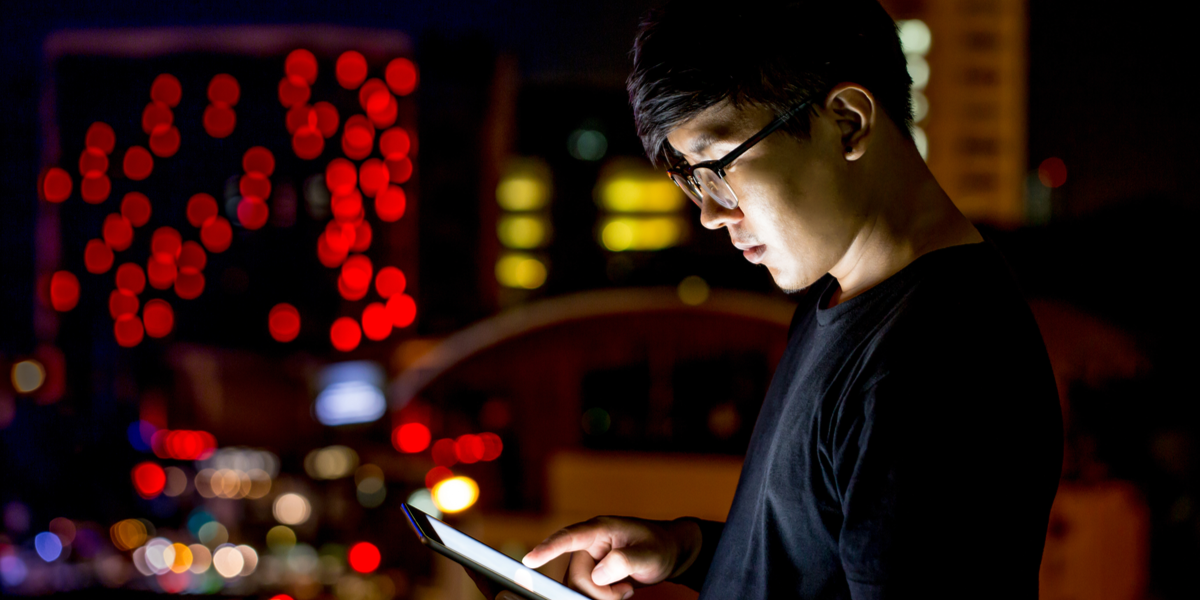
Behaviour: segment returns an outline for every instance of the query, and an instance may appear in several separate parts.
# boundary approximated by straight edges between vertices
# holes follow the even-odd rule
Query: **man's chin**
[[[808,277],[804,275],[795,273],[788,273],[767,267],[777,287],[786,294],[793,294],[803,292],[820,278],[818,277]]]

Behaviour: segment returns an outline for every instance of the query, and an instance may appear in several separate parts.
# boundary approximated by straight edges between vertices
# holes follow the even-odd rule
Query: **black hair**
[[[735,106],[760,105],[781,113],[807,100],[819,104],[837,83],[854,82],[870,90],[885,113],[910,137],[912,124],[911,83],[896,24],[876,0],[693,0],[671,2],[663,8],[651,11],[641,24],[632,49],[633,70],[626,83],[638,133],[651,162],[678,160],[665,138],[673,129],[726,99]],[[792,118],[783,129],[801,139],[808,139],[810,118]]]

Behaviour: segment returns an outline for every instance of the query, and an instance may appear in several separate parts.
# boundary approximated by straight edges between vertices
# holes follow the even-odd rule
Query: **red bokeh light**
[[[86,268],[90,273],[97,274],[106,272],[111,268],[114,258],[112,250],[104,241],[97,239],[93,239],[86,244],[84,255]]]
[[[153,100],[164,104],[169,107],[174,107],[178,105],[182,95],[182,89],[179,80],[171,74],[164,73],[157,76],[151,87],[150,95]]]
[[[425,483],[427,488],[432,488],[438,483],[444,480],[454,477],[453,472],[448,468],[444,466],[435,466],[425,475]]]
[[[354,252],[364,252],[369,249],[373,236],[372,229],[368,221],[362,220],[354,229],[355,233],[354,242],[349,249]]]
[[[197,269],[193,267],[180,267],[174,283],[174,288],[176,295],[182,299],[189,300],[199,297],[202,293],[206,283],[204,275]]]
[[[219,102],[208,105],[203,113],[203,125],[206,131],[212,138],[222,139],[228,137],[235,129],[237,120],[235,112],[228,103]]]
[[[325,138],[329,138],[335,135],[340,121],[339,114],[335,106],[328,102],[322,101],[315,104],[312,110],[315,112],[317,119],[316,125],[318,129]]]
[[[364,335],[369,339],[375,341],[381,341],[389,336],[393,328],[391,318],[383,304],[378,302],[374,302],[367,305],[364,310],[362,316],[362,327]]]
[[[485,432],[478,435],[483,443],[484,449],[481,460],[488,461],[494,460],[501,455],[503,448],[503,444],[501,438],[495,433]]]
[[[154,164],[153,158],[149,151],[140,146],[132,146],[126,151],[123,161],[123,171],[128,178],[135,181],[140,181],[145,179],[151,174]]]
[[[289,76],[293,76],[298,77],[305,81],[309,86],[316,82],[318,71],[318,64],[316,59],[312,52],[306,49],[296,49],[289,53],[285,61],[285,73]]]
[[[187,216],[189,223],[196,227],[200,227],[211,217],[217,216],[218,212],[218,206],[215,199],[211,195],[204,193],[199,193],[192,196],[189,200],[186,209]]]
[[[1056,188],[1061,186],[1067,182],[1067,169],[1064,162],[1060,158],[1052,157],[1044,160],[1040,165],[1038,169],[1038,177],[1042,184],[1050,188]]]
[[[147,263],[147,277],[150,285],[156,289],[164,290],[172,287],[178,275],[177,267],[174,256],[165,252],[157,252],[152,255]]]
[[[240,96],[240,87],[236,79],[232,76],[228,74],[218,74],[212,78],[207,89],[207,95],[210,101],[214,104],[222,104],[228,107],[234,106],[238,103]]]
[[[207,255],[202,246],[195,242],[190,240],[182,243],[179,258],[177,262],[180,268],[190,267],[199,270],[203,270],[206,265],[207,259]]]
[[[311,96],[311,89],[307,83],[301,78],[292,76],[286,76],[280,80],[278,88],[278,97],[282,105],[289,108],[297,105],[301,105],[307,102]]]
[[[117,289],[125,291],[135,295],[142,293],[145,287],[146,279],[143,269],[138,265],[134,263],[124,263],[117,269],[115,280]]]
[[[268,317],[268,326],[270,334],[277,342],[290,342],[298,336],[301,324],[300,315],[295,307],[287,303],[279,303],[270,310]]]
[[[50,202],[57,203],[64,201],[69,197],[73,187],[72,179],[68,173],[64,169],[57,167],[53,167],[47,170],[42,180],[41,192],[44,199]]]
[[[336,61],[336,76],[339,84],[346,89],[354,89],[361,86],[367,75],[368,67],[365,58],[361,53],[352,50],[343,53]]]
[[[357,172],[354,166],[350,161],[343,158],[335,158],[327,165],[325,175],[325,184],[332,194],[343,194],[350,193],[357,183]]]
[[[381,562],[381,557],[379,549],[373,544],[366,542],[359,542],[351,547],[348,553],[347,558],[349,565],[356,571],[364,574],[373,572],[378,568]]]
[[[398,112],[398,104],[390,92],[384,91],[376,91],[369,97],[367,105],[367,114],[374,125],[378,128],[386,128],[391,126],[395,123]]]
[[[372,158],[363,162],[359,168],[359,177],[360,185],[363,195],[373,198],[382,189],[389,183],[390,175],[386,166],[381,159]]]
[[[359,103],[363,110],[367,111],[370,104],[370,100],[375,93],[382,92],[390,96],[390,92],[384,82],[376,77],[364,82],[363,86],[359,89],[358,96]]]
[[[324,149],[324,138],[319,130],[314,127],[305,126],[297,129],[293,137],[292,144],[294,152],[300,159],[310,160],[314,159],[321,155]]]
[[[329,268],[336,268],[346,259],[349,248],[348,245],[344,251],[336,248],[332,245],[330,240],[340,239],[340,236],[331,236],[327,231],[318,237],[317,250],[318,258],[322,265]]]
[[[227,219],[223,217],[215,215],[208,218],[202,225],[200,235],[202,243],[209,252],[218,253],[222,252],[230,246],[232,239],[232,229]]]
[[[337,281],[337,285],[339,293],[345,300],[352,301],[356,301],[365,297],[368,291],[368,288],[352,288],[348,286],[344,277],[345,276],[340,275]]]
[[[99,150],[105,154],[111,154],[115,146],[115,133],[111,126],[102,122],[94,122],[87,130],[85,141],[85,146],[89,148],[94,148]]]
[[[93,204],[97,204],[106,200],[111,192],[111,182],[109,178],[106,174],[93,172],[84,176],[81,181],[80,188],[80,195],[84,201]]]
[[[104,240],[113,251],[122,251],[128,248],[132,244],[134,234],[132,225],[128,219],[122,215],[114,213],[107,215],[103,223],[102,230],[102,236]]]
[[[148,103],[142,114],[142,129],[146,134],[150,134],[160,125],[166,125],[168,126],[173,124],[173,112],[167,105],[161,102],[155,101]]]
[[[123,347],[133,347],[139,344],[142,340],[144,336],[144,329],[141,321],[136,315],[124,314],[117,318],[114,324],[114,336],[119,345]]]
[[[409,157],[402,157],[397,159],[387,159],[386,162],[392,182],[398,184],[407,182],[411,177],[413,170],[413,166]]]
[[[348,258],[342,266],[341,276],[345,281],[348,287],[354,290],[363,290],[369,287],[373,276],[373,266],[369,258],[364,255],[357,254]]]
[[[405,211],[406,205],[406,196],[403,190],[399,186],[393,185],[388,185],[375,199],[375,207],[376,213],[380,219],[386,222],[392,222],[396,221],[402,217]]]
[[[340,253],[348,253],[353,244],[357,235],[354,225],[340,223],[336,221],[331,221],[326,225],[325,235],[328,236],[328,243],[331,249]]]
[[[180,256],[182,248],[182,238],[178,231],[166,225],[155,230],[151,239],[151,252],[155,254],[164,253],[170,256],[172,262],[176,261]]]
[[[418,79],[418,74],[415,66],[409,59],[403,58],[396,58],[389,62],[385,71],[385,78],[390,89],[396,94],[402,96],[409,94],[415,89]]]
[[[352,189],[350,193],[344,194],[337,194],[332,197],[330,201],[332,213],[336,222],[355,224],[361,220],[364,216],[363,204],[361,195],[356,189]]]
[[[429,446],[431,439],[431,434],[429,428],[423,424],[419,423],[407,423],[393,429],[392,440],[393,445],[398,451],[408,453],[416,453],[424,451]]]
[[[143,312],[145,334],[153,338],[160,338],[166,336],[172,331],[174,324],[174,314],[170,305],[162,299],[153,299],[146,302]]]
[[[393,266],[387,266],[379,269],[375,282],[376,289],[380,296],[386,299],[390,298],[396,294],[402,293],[406,287],[406,278],[401,270]]]
[[[156,497],[162,493],[166,483],[166,474],[162,467],[152,462],[144,462],[135,466],[132,471],[131,476],[135,489],[143,498],[150,499]]]
[[[111,291],[108,304],[111,315],[113,319],[117,319],[122,315],[129,314],[135,316],[140,306],[140,303],[136,295],[126,290],[119,289]]]
[[[346,121],[342,138],[342,148],[347,157],[357,160],[365,158],[370,154],[374,143],[375,128],[371,121],[362,115],[351,115]]]
[[[246,196],[239,203],[237,209],[238,220],[243,227],[250,230],[255,230],[259,229],[265,225],[269,216],[269,209],[266,203],[262,199],[251,196]]]
[[[380,152],[386,159],[393,160],[398,160],[404,158],[408,154],[411,145],[411,141],[407,131],[400,127],[392,127],[383,132],[380,136],[379,143]]]
[[[79,162],[79,171],[81,175],[87,175],[93,173],[106,173],[108,169],[109,163],[108,156],[98,149],[90,148],[86,148],[81,154]]]
[[[357,321],[350,317],[340,317],[335,321],[331,327],[330,334],[331,341],[334,348],[340,351],[347,352],[357,348],[361,340],[362,333]]]
[[[152,213],[152,207],[148,198],[143,194],[139,192],[129,192],[123,197],[120,208],[121,214],[135,227],[139,227],[147,223]]]
[[[154,155],[164,158],[170,157],[177,153],[181,144],[180,133],[176,126],[172,125],[160,125],[155,127],[149,138],[149,146]]]
[[[310,121],[310,116],[312,113],[312,107],[306,104],[297,104],[289,108],[285,117],[285,123],[289,134],[294,134],[301,127],[314,125]]]
[[[243,168],[246,173],[258,173],[265,177],[269,177],[273,174],[275,167],[275,159],[271,151],[261,146],[256,146],[249,149],[244,153],[242,162]]]
[[[398,293],[389,298],[386,307],[393,320],[393,325],[397,328],[403,328],[412,324],[415,319],[417,307],[412,297],[402,293]]]
[[[452,466],[458,462],[458,458],[454,440],[449,438],[443,438],[433,444],[431,452],[431,457],[435,465],[446,467]]]
[[[255,197],[264,200],[270,196],[271,188],[271,182],[267,177],[258,172],[250,172],[239,178],[239,191],[243,197]]]
[[[467,434],[459,437],[455,442],[455,451],[459,461],[465,464],[469,464],[477,462],[483,458],[485,446],[482,440],[479,436],[472,434]]]
[[[217,443],[213,435],[205,431],[173,430],[160,429],[153,434],[150,445],[157,457],[180,460],[203,460],[211,456],[215,451]]]
[[[77,305],[80,293],[78,278],[72,273],[68,271],[57,271],[50,277],[50,298],[52,307],[57,311],[62,312],[69,311]]]

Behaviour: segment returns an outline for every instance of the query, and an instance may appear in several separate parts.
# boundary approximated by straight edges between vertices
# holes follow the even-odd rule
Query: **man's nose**
[[[741,222],[743,215],[740,206],[730,209],[723,207],[706,194],[704,197],[701,207],[700,223],[706,228],[714,230]]]

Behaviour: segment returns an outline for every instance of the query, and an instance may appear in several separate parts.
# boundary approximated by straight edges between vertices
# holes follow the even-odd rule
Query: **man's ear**
[[[853,83],[841,83],[834,87],[828,94],[825,106],[835,120],[841,134],[842,149],[846,160],[857,160],[865,154],[875,125],[878,106],[873,95],[863,86]]]

